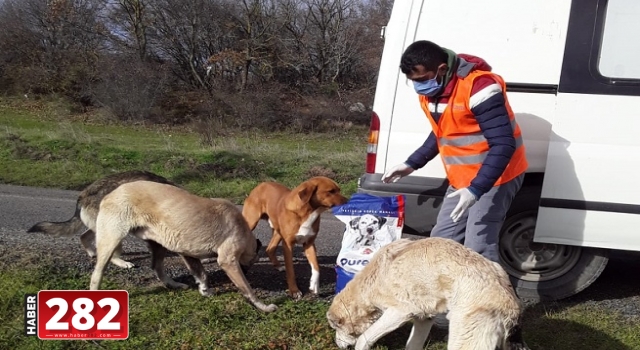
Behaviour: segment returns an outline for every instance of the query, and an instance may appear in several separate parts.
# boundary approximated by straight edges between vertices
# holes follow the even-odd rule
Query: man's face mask
[[[429,80],[423,81],[413,81],[415,91],[419,94],[424,95],[430,97],[434,96],[440,89],[442,86],[442,82],[440,83],[437,82],[437,77],[433,77],[435,78]]]
[[[422,64],[415,67],[410,74],[407,74],[407,78],[411,79],[414,85],[414,89],[418,94],[430,97],[434,96],[439,92],[442,87],[444,81],[444,77],[439,84],[437,80],[440,73],[446,72],[446,64],[442,63],[444,64],[439,65],[436,71],[434,78],[426,80],[424,80],[424,76],[428,76],[428,72]],[[413,79],[419,79],[417,81]]]

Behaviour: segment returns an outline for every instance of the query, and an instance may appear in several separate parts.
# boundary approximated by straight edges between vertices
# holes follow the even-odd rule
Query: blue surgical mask
[[[440,89],[442,86],[442,82],[438,83],[436,78],[425,81],[413,81],[415,91],[419,94],[424,95],[430,97],[434,96]]]

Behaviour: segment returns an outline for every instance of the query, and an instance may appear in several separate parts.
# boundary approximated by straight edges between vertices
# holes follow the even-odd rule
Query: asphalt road
[[[82,248],[77,235],[69,237],[52,237],[41,234],[29,234],[24,231],[38,221],[63,221],[69,219],[73,214],[78,191],[71,191],[4,185],[0,185],[0,267],[13,264],[34,265],[50,264],[75,267],[88,276],[93,269],[94,260],[88,257]],[[576,296],[561,302],[569,304],[587,302],[614,308],[623,314],[635,317],[640,314],[640,278],[628,278],[637,275],[640,270],[640,253],[617,252],[611,255],[609,264],[598,280],[590,287]],[[340,247],[344,224],[328,212],[322,216],[320,233],[316,241],[319,261],[321,265],[321,297],[331,297],[335,284],[335,260]],[[147,285],[159,284],[149,266],[149,253],[142,241],[134,237],[127,237],[124,242],[124,259],[136,263],[136,268],[130,271],[110,266],[105,275]],[[273,269],[262,250],[260,261],[251,269],[247,277],[252,286],[262,295],[283,295],[287,288],[284,273]],[[307,295],[310,268],[300,247],[295,247],[295,270],[299,288]],[[191,284],[195,289],[195,283],[178,256],[170,256],[164,261],[169,275],[180,282]],[[217,284],[235,290],[215,262],[205,266],[210,273],[210,282],[213,286]],[[266,245],[271,237],[269,226],[262,220],[255,231],[257,237]],[[278,254],[282,261],[282,254],[279,249]]]
[[[22,241],[27,238],[44,243],[53,238],[42,235],[28,235],[24,232],[32,225],[40,221],[64,221],[72,217],[79,192],[62,190],[6,185],[0,185],[0,242]],[[329,213],[325,213],[322,218],[320,231],[316,243],[319,257],[324,259],[337,256],[340,246],[344,228],[344,224]],[[270,239],[271,235],[270,229],[266,221],[262,220],[254,232],[259,239],[266,245]],[[72,240],[74,245],[79,242],[76,237]]]
[[[6,185],[0,185],[0,266],[10,264],[38,265],[51,264],[78,267],[82,273],[90,274],[95,260],[88,257],[80,245],[79,234],[68,237],[53,237],[36,233],[26,233],[27,228],[40,221],[64,221],[72,217],[79,192],[71,191]],[[316,243],[318,258],[321,268],[321,296],[331,296],[335,285],[335,262],[340,246],[345,225],[329,212],[322,215],[321,227]],[[123,242],[123,258],[136,264],[137,268],[129,272],[110,265],[107,270],[107,276],[124,278],[135,283],[152,284],[157,281],[149,266],[150,262],[147,248],[142,241],[129,235]],[[285,275],[272,267],[262,249],[260,260],[250,271],[247,277],[254,288],[268,294],[280,294],[286,291]],[[310,269],[301,247],[296,246],[294,253],[295,270],[299,288],[307,294]],[[175,256],[166,258],[165,263],[169,275],[180,282],[191,284],[195,287],[195,283],[179,258]],[[215,263],[204,265],[211,274],[211,284],[227,284],[228,280]],[[270,229],[266,221],[262,220],[254,232],[264,245],[267,245],[271,237]],[[279,247],[278,254],[282,262],[282,253]]]

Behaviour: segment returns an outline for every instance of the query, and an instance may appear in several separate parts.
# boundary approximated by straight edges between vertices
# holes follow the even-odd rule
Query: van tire
[[[501,263],[509,275],[517,294],[521,299],[531,301],[550,301],[562,299],[573,295],[583,290],[593,283],[601,274],[608,262],[608,250],[596,248],[537,243],[533,243],[533,233],[537,216],[541,187],[537,186],[525,186],[516,195],[500,232],[499,253]],[[534,268],[528,270],[521,267],[527,256],[534,256],[541,259],[540,269]],[[529,240],[528,248],[521,248],[525,238]],[[545,268],[545,263],[554,268]],[[533,252],[543,252],[537,255]]]

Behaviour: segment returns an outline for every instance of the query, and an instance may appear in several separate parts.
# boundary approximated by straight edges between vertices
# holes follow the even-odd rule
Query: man
[[[491,67],[482,59],[469,55],[457,54],[430,41],[418,41],[411,44],[402,55],[400,67],[408,79],[412,80],[421,105],[433,129],[424,143],[403,163],[395,166],[383,175],[382,182],[394,182],[424,166],[437,155],[441,154],[450,185],[447,190],[431,236],[450,238],[476,251],[490,260],[499,263],[498,236],[507,212],[516,193],[522,185],[524,174],[528,166],[520,129],[507,100],[504,82],[501,77],[491,72]]]
[[[482,59],[471,55],[457,54],[430,41],[418,41],[411,44],[402,55],[400,67],[407,79],[412,80],[421,105],[432,127],[432,131],[424,143],[403,163],[392,168],[383,175],[382,182],[394,182],[424,166],[437,155],[441,154],[449,183],[436,223],[430,236],[450,238],[472,249],[492,261],[499,263],[498,241],[500,230],[512,201],[522,184],[525,172],[528,166],[520,129],[507,100],[505,84],[501,77],[491,72],[491,67]],[[523,339],[521,325],[517,325],[509,338],[509,350],[529,350]],[[447,327],[447,321],[436,317],[436,324]]]

